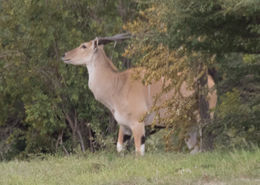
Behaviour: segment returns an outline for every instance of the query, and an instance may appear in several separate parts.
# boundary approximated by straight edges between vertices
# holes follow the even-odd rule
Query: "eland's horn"
[[[116,42],[132,38],[132,35],[129,33],[120,33],[122,34],[118,34],[110,37],[98,37],[96,38],[98,42],[98,45],[103,45],[107,44],[111,42]]]

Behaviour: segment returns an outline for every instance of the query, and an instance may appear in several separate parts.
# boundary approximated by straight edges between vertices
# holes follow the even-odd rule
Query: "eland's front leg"
[[[132,134],[133,132],[135,146],[136,154],[139,155],[143,156],[145,152],[145,130],[144,123],[140,122],[137,122],[137,123],[133,125],[131,129],[132,129]]]

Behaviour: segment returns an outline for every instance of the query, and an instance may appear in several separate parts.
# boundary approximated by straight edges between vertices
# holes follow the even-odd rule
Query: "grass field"
[[[244,151],[222,152],[203,153],[195,155],[170,153],[148,153],[143,157],[134,158],[133,154],[128,154],[124,156],[120,156],[114,153],[107,153],[103,152],[94,154],[77,155],[66,157],[50,156],[46,156],[42,159],[36,158],[29,161],[20,161],[16,160],[8,162],[0,162],[0,184],[4,185],[93,185],[103,184],[105,185],[131,185],[138,184],[143,185],[147,184],[178,185],[194,184],[221,185],[243,185],[245,184],[260,185],[260,148],[253,151]]]

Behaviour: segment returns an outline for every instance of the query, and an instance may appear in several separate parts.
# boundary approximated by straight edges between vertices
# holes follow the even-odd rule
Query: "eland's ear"
[[[98,39],[96,39],[92,41],[92,47],[95,52],[98,48]]]

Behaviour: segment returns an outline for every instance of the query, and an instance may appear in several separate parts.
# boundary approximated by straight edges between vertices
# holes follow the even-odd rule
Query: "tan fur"
[[[143,85],[141,81],[133,78],[136,68],[131,69],[121,72],[118,71],[111,61],[106,55],[102,47],[98,46],[95,46],[95,40],[81,44],[79,47],[66,53],[63,59],[65,63],[77,65],[86,65],[89,73],[89,87],[96,99],[106,106],[112,113],[114,117],[120,126],[118,138],[118,144],[123,144],[123,138],[124,134],[130,135],[132,133],[134,137],[136,152],[142,156],[144,152],[141,147],[141,137],[145,135],[145,131],[144,126],[152,123],[153,119],[152,117],[144,122],[140,122],[141,117],[150,110],[153,104],[153,98],[156,94],[161,92],[162,86],[162,81],[156,82],[148,86]],[[209,96],[209,100],[210,108],[214,108],[216,104],[216,93],[214,90]],[[189,96],[194,92],[187,89],[186,84],[182,84],[181,91],[183,95]],[[214,86],[214,81],[210,76],[208,80],[209,87]],[[167,100],[167,97],[163,97],[162,101]]]

